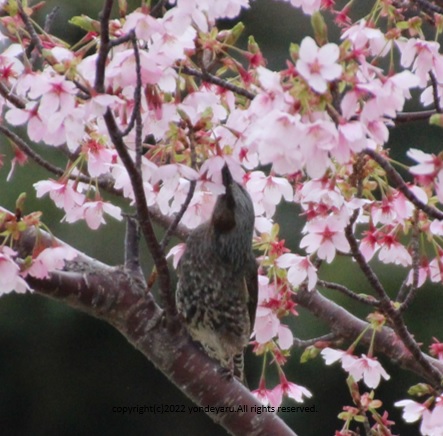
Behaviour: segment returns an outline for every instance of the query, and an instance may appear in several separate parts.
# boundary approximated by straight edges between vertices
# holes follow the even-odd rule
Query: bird
[[[244,350],[248,343],[254,324],[257,305],[258,284],[256,260],[252,248],[255,214],[252,200],[245,188],[234,180],[226,163],[221,171],[225,192],[218,196],[210,219],[192,230],[187,239],[185,249],[177,266],[177,275],[176,302],[177,310],[191,338],[200,343],[207,355],[220,363],[223,372],[230,378],[234,376],[245,384],[244,369]]]

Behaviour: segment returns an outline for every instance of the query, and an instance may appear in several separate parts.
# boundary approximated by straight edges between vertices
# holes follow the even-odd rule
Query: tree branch
[[[122,134],[109,107],[104,115],[104,120],[109,134],[119,156],[128,173],[133,190],[138,217],[142,233],[152,257],[158,273],[160,294],[163,305],[165,309],[168,324],[171,329],[176,327],[176,314],[175,299],[170,285],[171,283],[169,270],[165,256],[157,239],[153,228],[144,190],[142,175],[129,154],[127,147],[122,138]],[[104,82],[106,61],[109,50],[109,22],[113,1],[111,0],[106,0],[101,15],[101,24],[100,47],[96,65],[96,73],[95,88],[97,92],[104,93]]]
[[[360,295],[340,284],[319,280],[318,285],[325,288],[338,291],[347,296],[361,303],[372,306],[376,307],[381,303],[372,296],[368,295]]]
[[[257,414],[251,408],[262,406],[248,390],[237,380],[224,377],[218,364],[201,351],[190,339],[183,329],[172,332],[163,325],[161,309],[156,304],[151,294],[146,294],[144,284],[133,277],[132,273],[121,267],[111,267],[79,253],[76,259],[66,264],[65,270],[53,273],[46,279],[36,279],[28,276],[27,281],[38,293],[65,303],[71,307],[81,310],[93,316],[104,320],[115,327],[186,395],[199,406],[234,407],[236,411],[239,405],[246,405],[249,409],[242,413],[223,411],[216,414],[207,413],[211,418],[233,434],[261,434],[294,435],[292,431],[276,414],[268,412]],[[16,248],[23,257],[30,253],[35,243],[36,231],[32,228],[21,237]],[[53,237],[43,232],[39,232],[39,243],[52,245]]]
[[[214,84],[223,88],[231,91],[235,93],[243,96],[250,100],[255,99],[255,94],[239,86],[233,84],[225,80],[204,71],[200,71],[186,66],[177,67],[177,71],[189,75],[197,77],[206,82]]]
[[[315,316],[326,323],[337,336],[353,341],[364,329],[368,327],[368,323],[363,321],[351,314],[343,308],[328,299],[315,290],[311,291],[301,288],[294,296],[295,301]],[[388,327],[383,327],[381,331],[375,336],[375,352],[383,354],[402,367],[415,373],[427,381],[435,384],[435,378],[417,360],[415,355],[410,352],[401,341],[399,341],[396,332]],[[433,358],[425,354],[420,351],[422,360],[424,360],[437,371],[443,372],[443,362]],[[370,346],[372,332],[368,331],[362,338],[362,343]]]
[[[396,188],[410,201],[419,209],[426,213],[429,217],[435,218],[439,220],[443,220],[443,212],[431,206],[429,206],[417,198],[409,188],[399,173],[392,166],[387,160],[378,153],[371,149],[367,148],[362,151],[369,156],[381,166],[385,171],[388,177]]]

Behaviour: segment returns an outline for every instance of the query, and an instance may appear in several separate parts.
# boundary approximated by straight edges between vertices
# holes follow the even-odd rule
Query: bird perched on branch
[[[222,177],[225,193],[218,197],[210,220],[202,224],[191,232],[186,243],[186,248],[177,267],[178,279],[176,295],[177,308],[191,337],[202,345],[208,355],[217,360],[230,376],[234,375],[244,382],[243,353],[253,328],[257,303],[257,266],[252,249],[252,242],[254,223],[254,211],[252,201],[249,195],[241,185],[234,181],[227,165],[222,168]]]

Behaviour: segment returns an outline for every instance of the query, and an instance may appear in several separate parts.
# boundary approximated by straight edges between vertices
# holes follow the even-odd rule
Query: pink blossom
[[[125,33],[129,33],[130,30],[134,29],[136,34],[137,38],[142,39],[147,41],[151,38],[153,34],[163,31],[163,27],[161,21],[155,18],[148,14],[143,13],[138,11],[134,11],[126,16],[126,20],[121,30]]]
[[[434,408],[430,411],[425,409],[422,414],[422,423],[420,427],[420,431],[422,435],[427,436],[441,436],[443,433],[443,400],[442,396],[436,397]]]
[[[28,96],[32,99],[40,99],[39,112],[42,118],[46,118],[56,111],[59,111],[65,114],[69,113],[75,107],[77,87],[70,81],[66,80],[64,76],[57,75],[53,76],[45,75],[39,75],[39,80],[33,81]]]
[[[276,210],[276,206],[280,203],[283,197],[287,201],[292,201],[293,197],[293,190],[287,179],[274,176],[266,176],[262,171],[255,171],[250,173],[246,185],[253,199],[256,215],[260,215],[264,213],[269,217],[273,216]]]
[[[443,262],[441,256],[434,258],[429,264],[429,272],[431,281],[435,283],[442,283],[443,281]]]
[[[254,124],[248,139],[247,147],[257,147],[260,161],[263,165],[272,164],[272,170],[277,174],[281,175],[294,173],[302,169],[305,163],[305,158],[300,147],[303,134],[299,115],[294,116],[278,110],[273,110]]]
[[[77,252],[72,248],[65,246],[59,246],[57,247],[49,247],[41,251],[35,259],[34,257],[31,267],[26,270],[26,273],[32,276],[40,279],[47,278],[50,272],[62,269],[66,260],[72,260],[77,256]]]
[[[390,234],[385,234],[378,240],[381,247],[378,256],[380,260],[385,263],[393,263],[398,265],[407,266],[412,263],[412,257],[404,246],[398,241],[394,235]]]
[[[296,64],[296,69],[307,82],[312,89],[319,93],[325,93],[327,89],[327,83],[336,80],[341,76],[342,68],[337,62],[340,54],[338,46],[332,43],[329,43],[319,48],[315,42],[311,37],[305,37],[301,44],[299,54],[299,59]]]
[[[280,324],[279,328],[278,329],[277,335],[279,347],[283,350],[287,350],[291,348],[293,344],[293,340],[294,341],[292,332],[286,325]]]
[[[306,181],[298,192],[300,201],[304,210],[308,210],[311,204],[317,204],[322,206],[324,205],[329,210],[339,210],[344,204],[344,199],[342,194],[335,183],[334,183],[329,179],[325,177]]]
[[[429,346],[430,353],[432,356],[436,356],[440,361],[443,361],[443,343],[438,340],[438,339],[434,337],[433,340],[434,343]]]
[[[351,355],[346,351],[345,351],[327,347],[322,350],[320,354],[324,358],[325,362],[326,365],[330,365],[338,361],[352,361],[356,357]]]
[[[108,148],[97,139],[90,138],[85,143],[82,148],[86,154],[88,159],[88,171],[91,177],[98,177],[103,174],[109,172],[110,164],[116,160],[117,155],[116,151]]]
[[[175,269],[176,269],[181,257],[185,251],[186,247],[186,243],[179,243],[170,249],[170,250],[166,256],[166,258],[168,258],[172,257],[173,261],[173,265]]]
[[[266,406],[270,405],[272,407],[276,407],[280,406],[282,401],[282,397],[278,394],[277,394],[272,390],[266,389],[265,380],[261,378],[258,389],[251,392],[260,402]]]
[[[321,259],[325,259],[327,263],[331,263],[335,256],[337,250],[345,253],[349,252],[350,247],[344,233],[344,224],[336,218],[332,216],[328,216],[327,218],[310,221],[304,227],[303,232],[307,233],[302,239],[300,243],[300,247],[305,249],[310,254],[317,252],[317,256]]]
[[[295,7],[301,7],[304,13],[307,14],[311,15],[315,12],[319,10],[321,6],[321,0],[283,0],[290,3]]]
[[[284,253],[276,260],[276,264],[281,268],[288,268],[288,281],[297,289],[303,282],[307,280],[308,290],[314,289],[317,282],[317,270],[308,257],[305,257],[290,253]]]
[[[440,170],[435,181],[435,189],[437,197],[440,203],[443,203],[443,169],[441,170]]]
[[[18,44],[11,44],[9,47],[2,51],[0,55],[0,79],[8,84],[13,84],[21,78],[23,74],[24,70],[24,66],[21,61],[16,58],[23,52],[23,48]]]
[[[72,184],[67,182],[65,183],[61,183],[54,180],[39,181],[33,185],[36,190],[38,199],[39,198],[48,193],[50,197],[58,208],[62,208],[67,213],[75,207],[82,205],[85,199],[85,196],[73,188]]]
[[[120,208],[110,203],[100,200],[95,201],[87,201],[79,207],[72,210],[66,214],[66,221],[70,223],[75,222],[81,219],[85,220],[87,224],[92,230],[96,230],[100,225],[106,223],[103,216],[105,213],[113,217],[118,220],[122,220],[121,210]]]
[[[216,197],[212,193],[203,191],[197,191],[194,195],[187,210],[182,219],[182,224],[191,229],[195,228],[202,223],[208,220],[211,215],[215,203]]]
[[[370,55],[375,56],[384,56],[390,51],[390,45],[382,32],[378,29],[368,27],[366,19],[359,20],[355,25],[348,28],[342,35],[341,39],[351,41],[354,48],[356,51],[367,50]]]
[[[5,115],[6,120],[12,125],[16,126],[26,124],[27,128],[27,132],[30,139],[35,142],[40,142],[44,137],[47,132],[47,126],[44,124],[38,111],[38,106],[35,102],[30,102],[26,104],[25,109],[13,108],[8,111]]]
[[[116,53],[109,64],[106,71],[106,78],[109,80],[113,87],[124,87],[133,85],[136,81],[136,70],[134,53],[132,49],[128,49],[123,51]],[[140,58],[142,82],[150,84],[156,84],[162,76],[162,68],[158,65],[159,61],[155,59],[153,55],[141,49],[140,54]]]
[[[412,148],[407,151],[407,156],[419,163],[409,168],[410,172],[415,175],[425,175],[434,176],[439,170],[443,168],[443,162],[440,157],[436,156],[433,154],[426,153],[421,150]]]
[[[338,133],[335,124],[330,121],[320,119],[310,123],[303,123],[303,129],[304,133],[302,141],[302,148],[306,161],[306,171],[309,176],[313,178],[321,177],[330,166],[329,153],[337,147]]]
[[[309,398],[313,397],[310,391],[304,387],[288,381],[285,379],[287,378],[280,374],[281,383],[276,386],[272,391],[272,396],[276,399],[279,404],[281,404],[283,395],[287,395],[290,399],[291,398],[297,402],[304,402],[304,397]]]
[[[439,77],[441,77],[443,73],[443,58],[439,53],[440,44],[436,42],[411,38],[405,43],[402,41],[396,41],[401,51],[401,66],[408,67],[412,65],[412,70],[416,73],[420,80],[420,85],[425,86],[428,80],[428,72],[432,70]]]
[[[424,259],[423,259],[418,269],[418,276],[417,287],[421,287],[425,282],[427,278],[431,275],[431,272],[429,264],[426,258]],[[411,285],[412,285],[413,281],[414,270],[412,269],[411,269],[408,274],[406,282],[406,284]]]
[[[287,92],[285,92],[281,84],[281,75],[278,73],[263,67],[259,67],[257,70],[257,77],[262,88],[258,92],[254,99],[252,101],[248,111],[250,115],[258,117],[264,116],[273,110],[280,110],[285,111],[289,109],[293,99]]]
[[[397,407],[403,407],[403,418],[407,423],[415,422],[422,418],[424,412],[428,410],[427,407],[422,404],[416,402],[412,400],[407,399],[405,400],[400,400],[393,404]]]
[[[19,293],[23,293],[30,289],[28,285],[20,275],[20,270],[18,266],[14,261],[14,257],[18,254],[10,248],[6,246],[0,246],[0,295],[14,291]]]
[[[368,144],[368,140],[365,134],[364,127],[361,122],[355,121],[352,121],[343,123],[338,126],[338,134],[337,147],[330,152],[340,163],[348,163],[352,153],[357,153],[363,150]]]
[[[343,362],[343,369],[349,373],[353,377],[355,381],[360,381],[362,378],[364,382],[369,388],[375,389],[379,384],[382,376],[386,380],[390,380],[390,377],[378,361],[372,358],[368,357],[364,354],[359,358],[352,360],[354,361],[349,361]]]
[[[413,205],[404,196],[401,192],[397,191],[384,197],[381,202],[373,203],[371,210],[371,214],[374,225],[379,223],[386,224],[392,224],[397,223],[404,224],[406,220],[412,216],[414,209]]]
[[[280,321],[277,316],[275,312],[270,308],[259,305],[257,308],[254,329],[255,337],[258,343],[263,344],[271,340],[277,335],[280,325]]]

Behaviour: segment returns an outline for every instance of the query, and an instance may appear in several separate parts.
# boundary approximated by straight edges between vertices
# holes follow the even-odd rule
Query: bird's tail
[[[240,353],[235,355],[233,359],[234,365],[234,376],[240,380],[246,387],[248,387],[244,372],[244,353]]]

